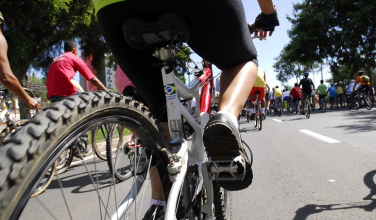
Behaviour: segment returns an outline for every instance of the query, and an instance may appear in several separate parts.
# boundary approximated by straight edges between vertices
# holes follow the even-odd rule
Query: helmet
[[[4,18],[1,12],[0,13],[0,19],[4,21]]]
[[[352,78],[351,83],[355,83],[355,79],[353,79]]]
[[[363,75],[364,72],[362,71],[358,71],[358,75]]]
[[[309,72],[305,71],[307,72],[303,72],[305,73],[303,74],[308,76],[309,74]]]

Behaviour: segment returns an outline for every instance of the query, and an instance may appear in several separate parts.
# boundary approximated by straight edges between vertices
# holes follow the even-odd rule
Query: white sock
[[[254,113],[254,109],[252,107],[251,109],[251,114],[253,114]]]
[[[265,108],[261,108],[261,113],[264,114],[265,114]]]
[[[238,122],[237,117],[234,116],[226,112],[220,111],[217,113],[227,114],[225,115],[229,116],[232,122],[236,127],[237,129],[238,127]]]
[[[161,206],[165,207],[166,205],[165,201],[155,200],[156,199],[151,199],[150,204],[150,206],[154,205]]]

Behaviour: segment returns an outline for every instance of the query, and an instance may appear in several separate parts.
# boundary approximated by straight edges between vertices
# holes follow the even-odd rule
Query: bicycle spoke
[[[63,191],[63,185],[59,177],[59,175],[56,175],[56,177],[57,177],[60,188],[65,204],[67,208],[68,214],[69,212],[70,219],[73,219],[68,205],[65,195]]]
[[[99,193],[99,187],[97,188],[95,184],[94,180],[92,176],[92,174],[90,174],[89,170],[85,161],[84,159],[83,161],[83,157],[80,151],[77,152],[79,152],[79,156],[83,162],[84,166],[86,170],[89,175],[87,176],[89,176],[92,183],[98,196],[98,198],[104,207],[105,207],[104,203]],[[111,217],[111,216],[108,212],[108,210],[105,210],[108,216]]]

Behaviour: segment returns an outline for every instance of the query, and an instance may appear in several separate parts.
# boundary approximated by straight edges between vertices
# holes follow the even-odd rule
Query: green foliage
[[[42,69],[47,70],[52,60],[52,58],[62,52],[62,42],[67,39],[72,39],[83,36],[79,34],[85,31],[82,30],[90,29],[93,19],[94,9],[90,0],[46,0],[32,1],[18,0],[16,1],[0,1],[0,8],[4,16],[6,25],[3,33],[9,44],[8,55],[13,72],[19,78],[24,78],[27,71],[31,64],[35,69]]]
[[[176,55],[177,61],[177,66],[175,71],[175,75],[183,82],[185,83],[185,79],[184,75],[189,72],[188,63],[192,62],[191,61],[189,58],[189,55],[193,53],[189,47],[187,47],[182,49],[182,52],[180,52]]]
[[[283,90],[291,91],[293,87],[292,85],[284,85],[283,88]]]
[[[292,24],[292,29],[288,32],[291,40],[287,47],[294,61],[309,66],[309,63],[322,62],[325,58],[332,69],[337,69],[339,65],[352,69],[364,69],[370,77],[373,69],[376,67],[376,18],[375,14],[376,8],[376,1],[333,0],[304,0],[303,2],[294,4],[293,16],[288,18]],[[331,72],[335,75],[337,72]]]

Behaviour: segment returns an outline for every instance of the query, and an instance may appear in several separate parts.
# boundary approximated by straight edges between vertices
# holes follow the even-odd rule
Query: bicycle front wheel
[[[150,188],[150,178],[158,178],[162,186],[159,192],[159,199],[167,198],[171,184],[168,175],[166,158],[160,154],[160,149],[167,148],[166,137],[162,135],[162,129],[146,108],[129,98],[110,92],[97,91],[92,93],[84,93],[66,98],[64,101],[55,103],[39,113],[26,125],[15,133],[9,140],[5,141],[5,145],[0,152],[0,173],[2,177],[0,184],[0,195],[1,219],[20,219],[24,217],[38,219],[44,218],[57,219],[121,219],[125,216],[129,219],[142,219],[149,206],[148,201],[151,197]],[[67,172],[56,176],[50,185],[54,187],[36,198],[30,198],[41,179],[63,151],[70,147],[74,141],[85,133],[104,123],[120,124],[136,134],[150,152],[149,161],[141,160],[134,166],[143,168],[136,172],[134,177],[118,184],[113,173],[109,171],[107,164],[102,162],[95,156],[91,159],[82,157],[82,152],[78,148],[78,153],[81,159],[74,167],[76,173]],[[57,207],[63,207],[58,217],[54,216],[55,210],[49,210]],[[45,196],[53,191],[55,191],[56,195]],[[41,206],[37,204],[49,204]],[[87,209],[89,203],[91,208]]]

